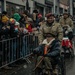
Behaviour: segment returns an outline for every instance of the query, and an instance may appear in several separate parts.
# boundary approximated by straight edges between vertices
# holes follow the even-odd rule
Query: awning
[[[46,7],[53,7],[53,5],[48,5],[47,3]]]
[[[53,7],[53,1],[47,0],[45,0],[45,4],[52,5]]]

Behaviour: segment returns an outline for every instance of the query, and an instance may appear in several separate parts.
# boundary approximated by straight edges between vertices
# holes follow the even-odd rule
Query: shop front
[[[35,2],[35,8],[33,9],[37,9],[39,13],[41,13],[44,17],[44,9],[45,5],[37,2]]]
[[[20,14],[25,10],[25,6],[20,5],[8,2],[6,2],[6,11],[7,11],[9,16],[11,16],[16,12],[20,13]]]
[[[46,14],[50,12],[52,13],[53,6],[53,2],[49,0],[45,0],[45,4],[46,6],[45,10]]]
[[[60,14],[63,14],[64,12],[68,12],[68,10],[69,6],[61,3],[59,5],[59,10]]]
[[[0,0],[0,12],[1,14],[4,9],[4,0]]]
[[[73,11],[74,21],[75,19],[75,0],[73,0]]]

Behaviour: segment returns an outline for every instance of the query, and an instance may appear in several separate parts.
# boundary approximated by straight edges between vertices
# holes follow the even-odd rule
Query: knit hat
[[[9,19],[7,16],[6,16],[2,16],[2,22],[5,23],[10,20]]]
[[[45,16],[48,18],[52,16],[54,16],[54,14],[50,13],[49,13]]]
[[[18,13],[15,13],[13,16],[13,18],[17,21],[19,21],[21,17],[20,16]]]
[[[42,18],[42,14],[38,14],[38,18]]]

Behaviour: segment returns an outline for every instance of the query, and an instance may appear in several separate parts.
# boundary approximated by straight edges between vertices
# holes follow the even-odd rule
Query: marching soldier
[[[63,17],[59,20],[61,21],[59,21],[63,28],[65,25],[69,25],[73,30],[73,22],[71,18],[70,18],[68,13],[65,12],[63,15]]]
[[[47,19],[46,23],[42,24],[44,25],[41,25],[39,32],[39,37],[38,35],[39,39],[39,43],[40,45],[45,38],[45,33],[52,33],[56,35],[56,38],[60,40],[61,42],[63,37],[63,32],[62,28],[60,24],[55,22],[54,19],[54,15],[50,13],[48,14],[47,15]]]
[[[62,18],[61,18],[59,22],[64,30],[65,27],[67,27],[68,31],[69,30],[71,31],[67,33],[69,34],[67,35],[70,40],[72,41],[73,35],[73,29],[74,27],[72,19],[70,18],[68,13],[64,13]]]

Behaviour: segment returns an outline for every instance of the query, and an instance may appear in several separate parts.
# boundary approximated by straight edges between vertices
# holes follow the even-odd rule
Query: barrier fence
[[[22,37],[18,37],[5,40],[0,41],[0,68],[1,68],[16,61],[20,59],[28,56],[32,53],[33,49],[37,47],[38,45],[38,37],[36,36],[30,35],[26,35]]]

